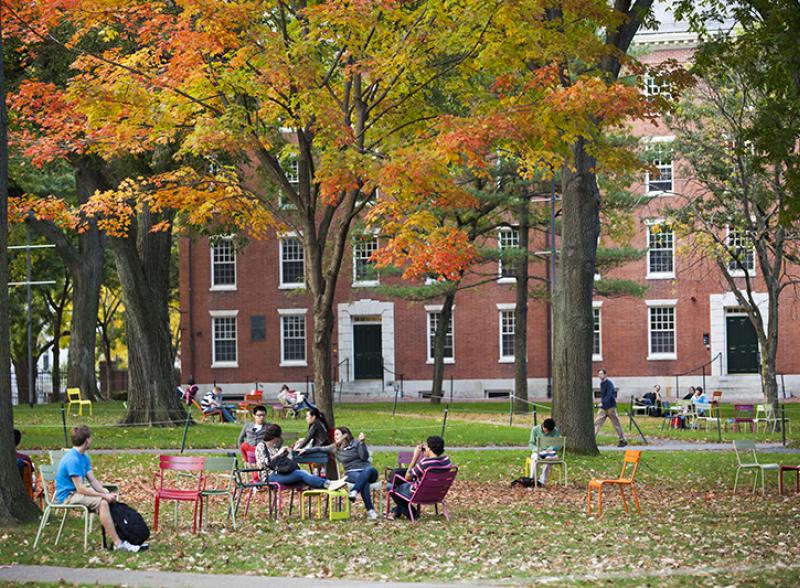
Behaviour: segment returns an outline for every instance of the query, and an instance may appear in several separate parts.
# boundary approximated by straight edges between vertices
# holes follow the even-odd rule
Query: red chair
[[[755,406],[752,404],[733,404],[733,410],[732,429],[738,432],[740,423],[748,423],[750,427],[751,432],[755,432]]]
[[[154,531],[158,531],[159,510],[161,500],[172,500],[180,502],[194,502],[193,521],[192,533],[196,533],[199,509],[202,521],[202,508],[201,493],[204,488],[204,457],[160,456],[159,471],[154,475],[155,497]],[[170,487],[164,485],[173,483],[177,484],[180,479],[185,487]],[[171,476],[168,472],[188,473],[188,476]],[[155,476],[159,478],[156,486],[155,482]]]
[[[409,503],[409,515],[413,523],[414,517],[412,505],[434,505],[436,514],[438,515],[438,504],[442,505],[444,518],[449,520],[449,513],[446,505],[445,498],[456,477],[458,470],[457,466],[449,469],[426,469],[418,482],[411,496],[406,497],[394,491],[400,483],[410,482],[397,474],[392,481],[392,489],[387,492],[385,513],[388,517],[390,510],[392,497],[395,496]]]

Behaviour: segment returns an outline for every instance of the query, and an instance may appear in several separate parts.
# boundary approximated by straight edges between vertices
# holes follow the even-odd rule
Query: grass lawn
[[[458,451],[451,456],[461,469],[450,498],[451,521],[426,516],[419,522],[367,522],[360,499],[355,505],[353,518],[345,522],[302,521],[295,515],[276,521],[267,520],[264,501],[257,502],[235,532],[223,525],[224,513],[220,502],[213,505],[208,530],[192,536],[188,511],[184,506],[177,529],[173,525],[171,504],[164,508],[161,529],[151,539],[151,551],[137,555],[109,553],[99,549],[99,532],[95,532],[88,555],[81,550],[81,528],[77,517],[70,517],[61,546],[52,547],[57,525],[51,523],[46,530],[45,544],[34,554],[31,547],[36,527],[5,529],[0,536],[0,562],[176,571],[407,580],[472,581],[512,580],[520,584],[659,586],[797,585],[799,553],[800,495],[777,497],[775,474],[770,474],[766,498],[740,490],[738,496],[732,493],[735,458],[731,452],[645,452],[637,480],[643,512],[639,515],[624,513],[617,493],[607,491],[603,518],[586,516],[586,482],[593,476],[616,476],[623,455],[611,451],[596,457],[569,457],[570,483],[566,488],[551,484],[546,490],[509,488],[509,480],[519,476],[526,451]],[[152,522],[151,474],[157,461],[153,455],[95,455],[93,468],[101,480],[121,483],[124,500],[137,508]],[[800,463],[800,455],[764,455],[762,460]],[[380,471],[394,460],[392,453],[376,453],[374,462]]]

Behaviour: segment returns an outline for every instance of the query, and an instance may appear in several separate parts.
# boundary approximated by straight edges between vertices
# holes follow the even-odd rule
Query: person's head
[[[429,455],[434,456],[441,456],[444,452],[444,439],[439,436],[431,436],[426,439],[425,448]]]
[[[279,424],[272,423],[265,427],[264,436],[264,441],[269,442],[273,441],[282,437],[282,430]]]
[[[324,415],[322,414],[320,410],[315,407],[308,410],[306,416],[306,420],[309,425],[318,420],[319,420],[327,430],[328,425]]]
[[[652,389],[654,393],[659,393],[661,388],[660,389],[660,385],[656,384],[657,385],[654,385]]]
[[[353,441],[354,437],[350,429],[347,427],[341,426],[343,427],[337,427],[334,432],[334,442],[337,448],[342,448],[347,446]]]
[[[689,386],[689,392],[693,395],[695,394],[696,390],[697,389],[693,386]]]
[[[283,392],[289,391],[289,389],[288,385],[284,384],[281,388],[280,391]]]
[[[556,425],[554,419],[550,418],[546,418],[542,423],[542,431],[548,433],[552,432],[555,428]]]
[[[695,395],[697,396],[701,396],[703,393],[703,389],[701,386],[697,386],[695,390]]]
[[[71,432],[71,438],[73,447],[78,448],[88,448],[91,441],[91,432],[89,427],[83,424],[82,426],[74,427]]]
[[[214,385],[212,389],[212,392],[216,395],[221,394],[222,391],[220,386],[216,385]]]
[[[21,441],[21,437],[22,437],[21,431],[15,428],[14,431],[15,447],[19,445]]]
[[[607,372],[605,368],[600,368],[597,373],[599,378],[602,380],[605,380],[607,376]]]
[[[188,380],[187,384],[191,386],[196,384],[194,378],[190,377]]]
[[[264,424],[264,421],[266,417],[266,407],[262,405],[258,405],[253,408],[252,413],[256,424],[260,425]]]

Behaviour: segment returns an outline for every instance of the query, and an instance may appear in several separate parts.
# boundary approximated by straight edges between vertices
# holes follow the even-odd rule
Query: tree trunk
[[[514,352],[515,356],[515,409],[520,412],[529,413],[528,392],[527,332],[529,266],[528,261],[529,237],[529,205],[527,197],[521,196],[518,210],[519,234],[519,248],[525,252],[525,257],[519,259],[515,267],[516,289]]]
[[[575,172],[567,166],[563,167],[564,185],[562,200],[563,215],[561,245],[555,299],[554,341],[553,414],[559,428],[574,452],[598,454],[593,425],[591,365],[593,334],[592,301],[599,222],[600,196],[594,173],[595,161],[586,151],[584,141],[578,140],[573,148]]]
[[[13,412],[10,373],[10,332],[8,284],[9,280],[8,249],[8,148],[6,98],[4,64],[0,60],[0,309],[4,309],[0,314],[0,526],[33,521],[38,517],[38,510],[28,496],[20,477],[15,455],[13,431]],[[2,23],[3,23],[2,3],[0,5],[0,55],[4,55]]]
[[[149,232],[156,220],[146,210],[138,216],[128,238],[111,238],[111,245],[119,277],[125,304],[129,355],[129,380],[127,413],[121,422],[156,425],[183,425],[186,413],[175,391],[177,385],[172,362],[171,336],[168,313],[171,231]]]
[[[455,288],[445,295],[443,302],[442,309],[439,313],[436,331],[434,337],[434,346],[432,351],[434,360],[433,376],[432,380],[431,401],[432,404],[440,404],[443,396],[444,362],[444,353],[447,333],[452,315],[452,310],[456,292]]]
[[[332,307],[321,298],[315,300],[313,308],[313,343],[312,347],[314,371],[314,399],[317,406],[327,419],[330,427],[335,427],[332,386],[332,357],[331,350],[333,335],[334,318]]]

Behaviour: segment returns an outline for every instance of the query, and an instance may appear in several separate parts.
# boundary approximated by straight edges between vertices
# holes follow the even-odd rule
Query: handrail
[[[722,356],[722,352],[720,352],[709,361],[703,364],[682,373],[672,375],[675,377],[678,377],[689,374],[695,371],[703,368],[710,365]]]

